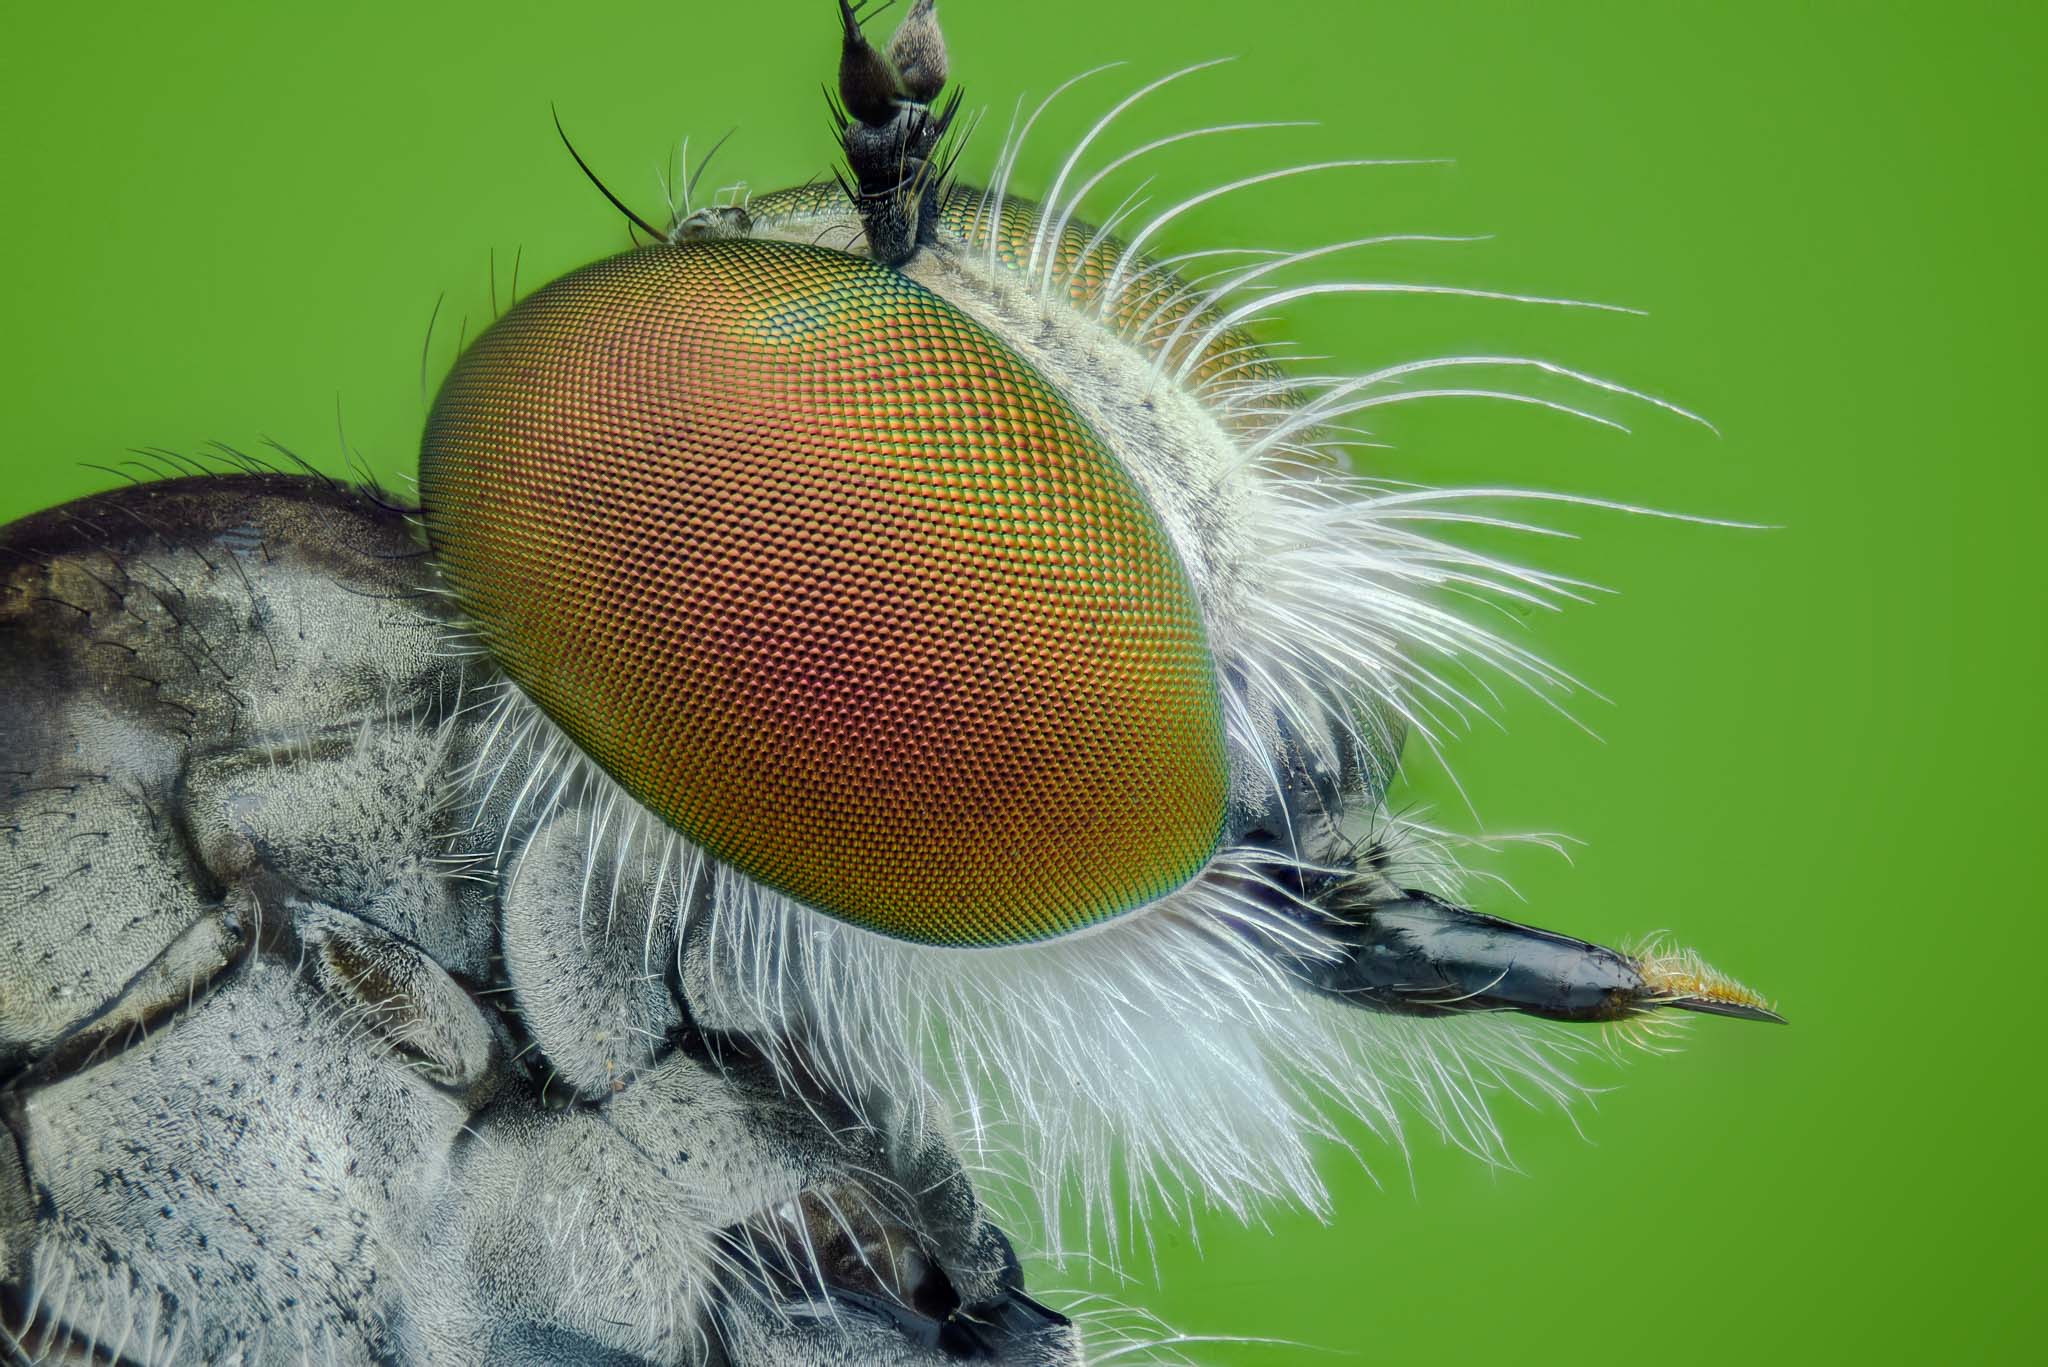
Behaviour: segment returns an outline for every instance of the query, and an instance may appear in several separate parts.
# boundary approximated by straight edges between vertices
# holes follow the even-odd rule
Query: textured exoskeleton
[[[462,810],[464,768],[483,741],[474,681],[444,647],[445,615],[405,518],[368,495],[300,477],[248,476],[142,486],[74,504],[9,528],[0,609],[0,1030],[0,1273],[4,1351],[36,1360],[97,1351],[120,1361],[937,1362],[968,1353],[1046,1365],[1072,1360],[1068,1329],[1022,1293],[1015,1259],[915,1096],[853,1110],[827,1090],[790,1091],[738,1046],[692,1026],[668,924],[634,929],[577,922],[586,868],[557,828],[584,819],[572,801],[520,840],[521,875],[508,887],[470,872],[462,851],[499,845],[492,810]]]

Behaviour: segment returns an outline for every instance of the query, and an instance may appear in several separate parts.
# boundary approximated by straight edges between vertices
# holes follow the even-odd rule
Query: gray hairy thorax
[[[1015,1260],[920,1096],[851,1104],[823,1084],[807,1092],[692,1018],[675,930],[688,889],[651,887],[627,854],[592,857],[590,799],[569,791],[526,828],[501,828],[527,772],[502,764],[479,791],[498,683],[488,664],[450,649],[451,622],[405,516],[367,494],[307,479],[251,474],[140,486],[27,519],[0,537],[0,1163],[0,1359],[102,1361],[913,1363],[977,1358],[1048,1364],[1076,1360],[1071,1329],[1022,1293]],[[654,913],[615,925],[621,901]]]

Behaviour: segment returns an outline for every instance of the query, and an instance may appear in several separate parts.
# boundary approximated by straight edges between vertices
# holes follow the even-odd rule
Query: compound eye
[[[596,764],[704,851],[813,908],[890,936],[940,945],[994,945],[1042,939],[1090,926],[1163,896],[1198,872],[1220,839],[1228,784],[1214,666],[1186,571],[1149,504],[1098,435],[1024,358],[943,298],[867,259],[789,242],[737,240],[647,247],[591,266],[536,292],[480,338],[459,361],[430,414],[420,466],[425,520],[443,571],[498,662]]]

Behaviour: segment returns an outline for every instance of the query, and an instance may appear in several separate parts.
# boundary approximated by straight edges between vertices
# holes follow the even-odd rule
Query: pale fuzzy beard
[[[1293,1201],[1321,1211],[1327,1202],[1315,1165],[1318,1142],[1342,1142],[1326,1111],[1361,1116],[1388,1136],[1398,1134],[1397,1094],[1416,1093],[1463,1143],[1498,1152],[1477,1079],[1505,1065],[1561,1094],[1568,1085],[1526,1035],[1480,1020],[1463,1050],[1426,1028],[1358,1029],[1342,1007],[1320,1008],[1291,984],[1258,941],[1304,939],[1300,927],[1229,893],[1227,877],[1215,871],[1163,904],[1087,935],[996,951],[933,949],[888,940],[818,915],[729,874],[719,880],[704,979],[692,985],[718,1018],[774,1024],[794,1014],[807,1059],[851,1097],[894,1096],[929,1085],[949,1104],[957,1139],[992,1188],[1020,1183],[1041,1230],[1056,1260],[1074,1201],[1083,1250],[1119,1262],[1156,1208],[1186,1224],[1204,1207],[1250,1221],[1263,1201]]]
[[[924,1097],[999,1214],[1030,1217],[1055,1263],[1075,1254],[1117,1266],[1147,1254],[1154,1215],[1191,1227],[1205,1210],[1252,1222],[1270,1201],[1329,1213],[1318,1150],[1349,1145],[1344,1120],[1357,1116],[1388,1143],[1402,1143],[1404,1112],[1416,1114],[1441,1138],[1493,1163],[1507,1161],[1492,1105],[1502,1097],[1567,1104],[1582,1093],[1559,1063],[1579,1047],[1566,1030],[1504,1015],[1422,1020],[1368,1014],[1305,993],[1274,957],[1336,954],[1309,922],[1270,905],[1279,867],[1268,853],[1229,850],[1181,891],[1143,911],[1061,939],[996,949],[957,949],[898,942],[813,911],[714,861],[643,811],[508,684],[499,739],[482,761],[497,771],[528,769],[511,827],[531,831],[565,809],[576,813],[585,862],[583,923],[624,939],[650,976],[675,957],[693,1020],[705,1028],[743,1036],[777,1065],[794,1092],[825,1085],[871,1123],[918,1110],[904,1099]],[[1383,815],[1371,837],[1390,885],[1455,890],[1455,858],[1438,832]],[[515,836],[505,868],[507,884],[518,881],[523,843]]]
[[[649,972],[674,953],[691,1011],[708,1027],[742,1034],[773,1058],[796,1090],[821,1079],[861,1111],[929,1095],[994,1203],[1031,1213],[1054,1260],[1072,1253],[1120,1264],[1146,1248],[1152,1215],[1190,1224],[1205,1209],[1248,1221],[1275,1200],[1328,1213],[1318,1151],[1349,1146],[1351,1117],[1398,1146],[1406,1113],[1486,1161],[1506,1161],[1494,1107],[1501,1098],[1568,1105],[1583,1093],[1560,1063],[1600,1038],[1506,1014],[1416,1019],[1356,1011],[1305,991],[1277,959],[1335,957],[1310,905],[1287,905],[1292,859],[1228,844],[1193,882],[1156,904],[1066,939],[1005,948],[949,949],[900,942],[833,920],[717,864],[644,811],[508,683],[469,783],[503,810],[493,862],[515,879],[522,840],[564,806],[585,812],[586,897],[609,900],[602,923],[639,939]],[[1186,71],[1144,87],[1094,126],[1054,180],[1041,245],[1022,273],[974,250],[923,253],[903,269],[981,321],[1043,371],[1129,466],[1177,543],[1203,606],[1222,682],[1236,812],[1284,809],[1283,767],[1363,768],[1299,848],[1320,846],[1332,859],[1366,848],[1384,886],[1454,895],[1464,874],[1452,838],[1383,806],[1404,737],[1441,756],[1443,741],[1496,702],[1489,680],[1504,678],[1555,705],[1576,683],[1475,616],[1583,601],[1594,586],[1441,539],[1445,528],[1556,534],[1498,510],[1505,502],[1554,501],[1646,513],[1599,500],[1515,489],[1422,489],[1343,474],[1349,422],[1378,407],[1424,400],[1478,398],[1528,404],[1620,428],[1614,418],[1549,393],[1439,378],[1510,373],[1703,421],[1659,399],[1541,358],[1484,354],[1431,356],[1353,376],[1270,375],[1268,348],[1194,382],[1196,365],[1225,334],[1297,299],[1336,294],[1437,293],[1570,308],[1610,306],[1465,288],[1366,280],[1267,285],[1279,271],[1390,241],[1460,241],[1411,234],[1264,254],[1210,286],[1180,277],[1138,253],[1166,224],[1219,195],[1346,162],[1293,167],[1233,182],[1173,204],[1119,247],[1106,234],[1135,211],[1128,198],[1083,251],[1119,252],[1093,309],[1074,305],[1051,247],[1104,174],[1075,178],[1080,158],[1123,109]],[[998,204],[1043,104],[1006,143],[991,184]],[[1155,141],[1108,162],[1105,173],[1172,141],[1269,125],[1226,125]],[[1106,321],[1124,297],[1157,301],[1135,324]],[[809,220],[775,229],[795,240],[817,237]]]

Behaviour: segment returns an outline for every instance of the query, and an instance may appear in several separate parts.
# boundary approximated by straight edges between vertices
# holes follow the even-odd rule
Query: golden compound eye
[[[429,418],[420,469],[428,533],[447,577],[499,663],[591,759],[693,842],[767,886],[850,922],[905,939],[958,946],[1015,943],[1077,931],[1164,895],[1198,872],[1220,840],[1228,784],[1214,667],[1190,583],[1156,515],[1101,439],[1028,362],[955,307],[891,269],[848,254],[779,241],[726,240],[645,248],[588,267],[536,292],[491,329],[458,361]]]

